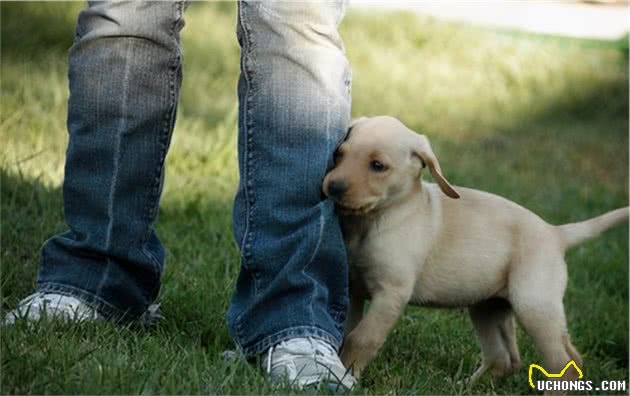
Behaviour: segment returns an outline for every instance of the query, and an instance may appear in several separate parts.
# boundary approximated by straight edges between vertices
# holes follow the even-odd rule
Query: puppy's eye
[[[342,152],[336,151],[333,154],[333,159],[334,163],[337,163],[343,156]]]
[[[382,172],[386,170],[386,166],[382,163],[380,161],[374,160],[370,162],[370,169],[375,172]]]

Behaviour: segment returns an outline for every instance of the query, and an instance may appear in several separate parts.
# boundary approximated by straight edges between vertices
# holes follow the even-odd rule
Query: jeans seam
[[[169,100],[168,105],[168,109],[165,113],[160,132],[160,159],[154,172],[152,193],[148,204],[146,221],[149,222],[155,216],[159,206],[159,192],[162,181],[162,176],[165,159],[165,155],[168,145],[168,139],[169,131],[172,125],[173,115],[175,108],[176,89],[174,81],[174,76],[178,66],[178,62],[180,58],[179,48],[171,62],[168,72]],[[175,27],[181,17],[178,13],[179,2],[174,4],[176,17],[171,25],[170,32],[172,38],[175,34]],[[149,227],[141,243],[144,245],[150,236],[150,227]],[[179,47],[176,41],[175,46]]]
[[[255,169],[254,158],[253,140],[254,130],[251,120],[253,85],[251,77],[251,71],[248,66],[248,60],[251,52],[252,42],[250,32],[250,28],[247,23],[243,9],[244,2],[239,2],[239,23],[243,32],[243,55],[241,61],[241,68],[246,84],[244,107],[243,115],[244,115],[243,125],[244,123],[245,144],[243,180],[246,205],[245,228],[240,246],[245,266],[249,267],[253,260],[251,251],[255,226],[253,219],[255,210],[255,198],[253,176],[253,170]],[[257,273],[254,269],[252,273],[255,294],[257,294],[259,289]]]
[[[145,221],[149,224],[155,219],[159,206],[159,196],[163,185],[164,167],[166,152],[170,143],[170,137],[174,128],[174,122],[176,113],[177,91],[175,80],[175,75],[181,66],[181,49],[178,40],[175,38],[177,26],[183,18],[183,10],[185,6],[183,1],[173,3],[175,16],[170,28],[170,37],[174,39],[175,55],[172,59],[168,72],[169,97],[168,108],[165,113],[160,134],[160,159],[154,174],[154,183],[150,197]],[[160,261],[146,248],[146,244],[151,234],[151,227],[149,226],[141,242],[141,251],[150,261],[153,265],[153,269],[156,274],[160,275]]]
[[[245,97],[247,98],[250,91],[251,87],[251,83],[249,74],[247,70],[246,62],[246,57],[249,51],[250,43],[249,31],[244,20],[243,6],[244,2],[239,0],[238,14],[238,22],[243,33],[243,44],[241,60],[241,72],[246,83],[246,88]],[[247,261],[247,255],[245,251],[245,247],[248,236],[250,225],[250,200],[249,191],[247,183],[248,182],[249,160],[250,148],[246,140],[244,158],[243,162],[244,168],[243,175],[245,176],[245,180],[243,180],[244,191],[246,206],[246,223],[242,238],[239,242],[241,251],[243,256],[243,261]],[[248,123],[248,118],[249,100],[247,99],[244,102],[245,107],[243,113],[245,119],[243,123],[245,127],[245,131],[246,139],[249,132]]]
[[[111,244],[111,240],[113,231],[114,217],[114,204],[117,181],[120,165],[120,161],[122,138],[122,134],[127,126],[127,122],[123,116],[117,129],[116,138],[114,144],[113,173],[109,191],[108,210],[109,221],[107,227],[105,239],[105,245],[104,250],[109,251]],[[126,62],[122,81],[123,87],[122,100],[121,105],[122,109],[121,113],[125,113],[127,106],[127,92],[129,85],[129,77],[132,60],[131,52],[132,46],[128,44],[124,58]],[[109,274],[112,264],[111,259],[107,254],[106,259],[106,266],[101,279],[95,291],[97,295],[101,294],[104,285],[109,276]]]
[[[246,83],[243,115],[243,136],[245,140],[242,179],[246,205],[245,216],[245,227],[240,245],[242,265],[250,269],[249,274],[252,278],[253,294],[257,295],[260,289],[258,272],[252,266],[254,260],[251,252],[255,227],[253,219],[255,210],[255,197],[253,185],[254,154],[253,145],[253,136],[254,132],[250,114],[252,106],[253,83],[251,77],[251,70],[248,66],[248,61],[252,48],[252,41],[250,33],[250,27],[247,23],[244,9],[245,1],[238,1],[238,22],[242,31],[243,43],[241,51],[241,72]],[[244,309],[235,319],[235,337],[238,344],[243,338],[243,332],[242,319],[246,312]]]

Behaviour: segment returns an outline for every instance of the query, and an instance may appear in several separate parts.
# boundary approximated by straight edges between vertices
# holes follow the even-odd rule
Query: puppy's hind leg
[[[574,360],[581,369],[582,360],[569,338],[564,308],[562,301],[566,284],[566,267],[561,258],[551,262],[544,262],[544,267],[551,270],[535,279],[520,276],[510,287],[510,298],[515,313],[525,330],[533,340],[543,357],[544,368],[550,373],[558,373],[562,371],[569,361]],[[577,379],[579,373],[574,369],[569,367],[562,379],[567,380]],[[529,271],[535,264],[528,266]]]
[[[520,357],[516,340],[516,335],[513,312],[509,302],[499,298],[494,298],[477,304],[469,308],[470,317],[475,328],[482,353],[482,364],[470,378],[469,385],[473,384],[484,374],[489,371],[496,376],[503,376],[511,373],[520,367]]]

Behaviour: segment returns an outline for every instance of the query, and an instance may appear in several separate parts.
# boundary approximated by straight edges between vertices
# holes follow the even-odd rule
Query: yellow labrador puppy
[[[543,356],[545,367],[549,372],[559,372],[571,359],[581,366],[581,360],[568,335],[563,302],[567,273],[564,255],[567,248],[593,237],[617,223],[628,220],[628,207],[619,209],[586,221],[558,226],[550,225],[529,210],[501,197],[477,190],[453,186],[446,180],[426,137],[410,130],[395,118],[381,116],[360,119],[353,124],[348,139],[337,149],[335,166],[326,176],[323,183],[323,193],[335,200],[340,216],[350,261],[350,313],[346,325],[346,336],[341,353],[342,361],[358,375],[375,356],[407,304],[441,307],[468,307],[482,352],[482,364],[470,379],[472,383],[488,370],[496,375],[506,375],[521,366],[515,333],[514,315],[518,318]],[[421,182],[420,174],[427,166],[437,184]],[[368,311],[364,314],[364,301],[372,299]]]

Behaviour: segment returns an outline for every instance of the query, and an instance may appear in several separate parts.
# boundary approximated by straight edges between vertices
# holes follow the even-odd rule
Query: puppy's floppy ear
[[[442,174],[441,168],[437,158],[433,152],[427,138],[423,135],[414,133],[414,135],[412,146],[412,155],[417,157],[421,161],[423,169],[427,165],[433,177],[443,192],[448,196],[452,198],[460,198],[459,194]]]
[[[360,118],[355,118],[351,120],[350,124],[347,129],[345,133],[345,135],[342,140],[342,142],[348,139],[353,128],[359,123],[363,121],[368,119],[368,117],[358,117]]]

